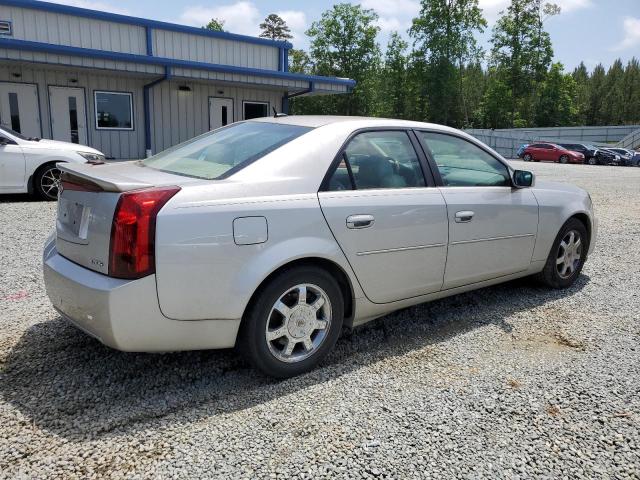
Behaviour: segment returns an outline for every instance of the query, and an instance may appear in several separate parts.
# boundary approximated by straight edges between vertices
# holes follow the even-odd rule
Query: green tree
[[[542,84],[539,90],[539,94],[536,107],[536,126],[541,127],[569,126],[574,125],[577,113],[576,103],[576,83],[574,79],[571,75],[564,74],[562,63],[554,63]]]
[[[475,36],[475,32],[482,32],[487,24],[478,5],[478,0],[422,0],[420,14],[415,18],[409,31],[414,43],[415,55],[423,58],[427,67],[425,80],[429,86],[429,101],[432,121],[460,126],[464,121],[464,99],[462,95],[463,80],[461,74],[464,65],[471,61],[478,61],[481,55]]]
[[[380,96],[381,100],[381,115],[394,118],[405,118],[407,113],[406,111],[407,99],[407,65],[408,61],[406,51],[408,48],[408,43],[402,39],[397,32],[393,32],[390,37],[385,56],[383,75],[381,77],[381,84],[383,95]]]
[[[307,34],[310,38],[310,54],[314,74],[343,77],[355,79],[358,83],[351,94],[321,97],[317,100],[315,108],[327,113],[354,115],[367,115],[372,113],[375,97],[376,75],[380,72],[381,55],[379,46],[376,40],[379,29],[375,24],[379,16],[372,10],[363,8],[359,5],[340,3],[323,13],[320,20],[313,23]]]
[[[589,98],[590,78],[589,73],[584,63],[582,61],[577,68],[573,71],[572,76],[576,85],[576,123],[580,125],[586,125],[588,112]]]
[[[508,82],[508,77],[506,71],[491,66],[488,73],[487,86],[482,102],[481,111],[484,127],[491,128],[506,128],[510,126],[512,121],[511,103],[512,90]]]
[[[586,121],[586,125],[604,125],[606,121],[603,112],[604,98],[606,91],[606,75],[605,70],[602,64],[598,64],[593,71],[590,78],[589,95],[587,110]]]
[[[265,19],[259,26],[262,31],[259,36],[263,38],[268,38],[274,40],[287,40],[293,38],[290,29],[284,20],[276,14],[271,13]]]
[[[541,0],[511,0],[509,7],[504,11],[494,27],[492,38],[491,64],[504,71],[505,80],[511,91],[511,117],[510,126],[526,126],[532,123],[533,115],[532,109],[535,96],[536,84],[544,79],[553,58],[553,51],[550,37],[543,27],[543,23],[546,18],[545,11],[549,15],[557,13],[558,9],[550,4],[543,4]]]
[[[225,21],[217,18],[212,18],[206,26],[202,27],[204,29],[221,32],[225,31],[224,28]]]
[[[628,63],[625,69],[623,85],[624,106],[623,121],[627,124],[640,124],[640,63],[637,58],[633,57]]]
[[[288,53],[289,53],[289,71],[295,73],[301,73],[306,74],[310,72],[311,68],[311,60],[308,55],[304,50],[298,49],[290,49]]]

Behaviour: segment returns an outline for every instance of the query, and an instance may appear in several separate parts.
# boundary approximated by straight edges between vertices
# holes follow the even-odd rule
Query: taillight
[[[139,190],[123,193],[119,198],[114,215],[111,233],[109,264],[109,276],[126,279],[136,279],[155,273],[155,237],[156,217],[161,208],[179,191],[180,187],[172,186]]]

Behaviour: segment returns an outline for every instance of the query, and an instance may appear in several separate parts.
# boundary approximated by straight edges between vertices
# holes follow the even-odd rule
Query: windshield
[[[307,127],[258,122],[241,122],[202,135],[147,159],[142,162],[145,166],[171,173],[210,180],[226,177],[236,172],[252,162],[311,130]]]
[[[19,133],[7,127],[3,126],[0,127],[0,132],[8,133],[9,134],[22,140],[30,140],[30,138],[26,137]]]

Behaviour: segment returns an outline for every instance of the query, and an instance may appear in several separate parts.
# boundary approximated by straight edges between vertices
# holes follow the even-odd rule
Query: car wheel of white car
[[[539,275],[539,279],[548,286],[558,289],[566,288],[572,285],[580,274],[584,264],[588,250],[588,238],[587,231],[583,223],[579,220],[575,218],[571,218],[562,227],[555,241],[548,258],[544,269]]]
[[[257,295],[243,321],[240,340],[240,347],[255,367],[272,376],[280,378],[286,378],[300,374],[313,368],[332,350],[339,336],[343,321],[344,302],[338,284],[328,272],[312,266],[301,266],[282,272],[273,278]]]
[[[35,183],[35,189],[40,197],[45,200],[57,200],[60,182],[60,171],[54,163],[43,167],[36,172],[34,181]]]

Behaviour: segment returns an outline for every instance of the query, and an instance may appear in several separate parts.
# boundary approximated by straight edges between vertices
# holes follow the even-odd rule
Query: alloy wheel
[[[570,230],[564,237],[559,246],[556,259],[556,268],[559,276],[564,279],[571,277],[578,268],[582,257],[582,239],[580,233],[575,230]]]
[[[40,178],[40,184],[41,190],[48,198],[52,199],[56,199],[58,195],[60,183],[60,175],[61,173],[59,169],[55,167],[51,167],[44,171]]]
[[[270,351],[273,356],[282,362],[291,363],[299,362],[313,355],[319,348],[327,337],[331,325],[332,315],[331,303],[329,297],[325,291],[316,285],[310,284],[300,284],[284,292],[274,304],[270,312],[266,326],[265,337]]]

